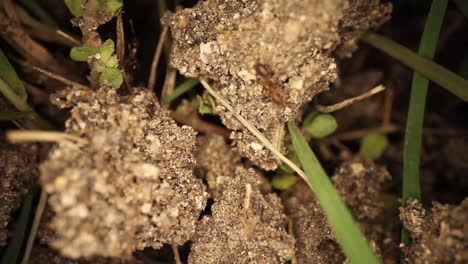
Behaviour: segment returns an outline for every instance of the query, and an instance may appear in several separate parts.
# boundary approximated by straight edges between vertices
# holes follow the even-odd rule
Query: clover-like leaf
[[[82,62],[87,61],[90,57],[96,55],[98,52],[99,54],[99,48],[95,47],[87,46],[83,46],[79,47],[73,47],[70,52],[70,56],[73,60]]]
[[[108,83],[109,84],[114,88],[118,88],[122,85],[123,81],[123,76],[121,72],[118,68],[106,67],[102,72],[100,76],[99,82],[102,84]]]
[[[86,2],[86,0],[65,0],[64,2],[72,14],[76,17],[80,17],[82,14],[82,9],[83,7]]]
[[[99,53],[100,53],[101,59],[105,64],[111,57],[115,50],[115,45],[112,39],[108,39],[101,45]]]
[[[122,1],[123,0],[105,0],[104,5],[104,10],[111,13],[114,13],[121,9],[123,4]]]

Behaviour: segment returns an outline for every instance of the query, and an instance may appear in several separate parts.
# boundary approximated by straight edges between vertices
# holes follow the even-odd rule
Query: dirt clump
[[[375,251],[380,253],[382,248],[390,246],[393,242],[389,233],[388,222],[384,221],[383,202],[380,202],[380,197],[384,184],[390,179],[390,175],[385,169],[370,162],[358,159],[353,159],[342,164],[332,178],[334,184],[344,201],[350,209]],[[288,215],[292,222],[292,227],[296,241],[296,256],[298,263],[342,263],[346,261],[346,257],[341,250],[321,208],[313,193],[305,182],[300,181],[290,190],[284,193],[283,198]]]
[[[262,193],[260,188],[261,182],[255,170],[239,166],[235,170],[235,178],[231,178],[224,191],[211,208],[212,214],[203,217],[198,224],[196,233],[194,237],[189,257],[189,263],[284,263],[292,258],[294,253],[294,238],[287,233],[287,224],[286,217],[283,212],[283,207],[278,196],[272,193]]]
[[[164,18],[163,22],[170,26],[173,38],[171,64],[186,76],[208,78],[214,80],[220,91],[246,119],[253,123],[270,141],[275,142],[277,148],[283,152],[284,122],[294,119],[301,111],[302,107],[317,94],[329,88],[329,84],[337,79],[337,69],[332,53],[341,42],[340,32],[344,34],[345,30],[361,30],[372,26],[371,19],[383,20],[388,14],[372,13],[371,17],[360,9],[368,6],[357,1],[334,0],[330,1],[313,0],[303,1],[269,0],[258,1],[254,0],[238,1],[212,0],[199,2],[194,8],[181,10]],[[249,132],[222,106],[218,106],[217,110],[224,124],[234,132],[230,135],[236,142],[241,155],[248,158],[263,169],[275,170],[280,162],[271,152],[258,143],[256,138]],[[347,32],[347,42],[351,42],[352,36]],[[341,19],[345,19],[344,27],[340,29]],[[361,20],[351,24],[350,19]],[[347,16],[348,6],[351,13]],[[368,20],[358,16],[364,15]]]
[[[460,205],[444,205],[434,201],[431,211],[426,211],[416,199],[410,199],[405,208],[400,208],[400,217],[405,228],[411,233],[412,243],[409,247],[403,245],[403,249],[405,253],[405,261],[408,263],[425,264],[434,263],[468,263],[468,240],[466,236],[468,233],[468,225],[466,219],[468,219],[468,199],[464,199]]]
[[[372,29],[376,29],[389,20],[392,12],[392,7],[391,3],[383,3],[379,0],[350,0],[349,5],[340,21],[338,26],[341,39],[340,45],[338,47],[335,52],[339,58],[347,57],[351,57],[352,53],[358,48],[357,43],[364,33]]]
[[[222,196],[222,194],[231,180],[236,177],[236,168],[243,165],[240,155],[236,149],[230,147],[222,136],[211,134],[212,135],[200,136],[197,137],[197,146],[195,155],[197,162],[197,171],[201,178],[206,180],[210,197],[216,199]],[[255,174],[261,183],[260,188],[263,193],[271,192],[271,185],[259,172]]]
[[[57,235],[49,244],[59,250],[62,255],[73,258],[97,256],[122,257],[130,256],[133,250],[147,247],[160,248],[164,243],[180,245],[186,242],[194,234],[197,219],[205,206],[208,195],[201,181],[193,176],[195,162],[193,154],[195,146],[195,132],[187,126],[178,127],[175,123],[159,105],[151,91],[135,88],[132,94],[127,96],[118,96],[115,90],[104,87],[84,98],[71,111],[71,118],[66,121],[66,132],[86,139],[90,143],[83,145],[78,145],[72,142],[59,142],[51,151],[47,160],[41,166],[41,180],[45,190],[50,194],[49,203],[54,214],[49,226]]]
[[[4,143],[0,143],[0,247],[5,246],[8,238],[8,226],[11,219],[11,214],[17,210],[21,206],[22,196],[31,190],[37,180],[39,174],[38,165],[38,150],[37,146],[29,144],[23,145],[12,145]]]
[[[32,251],[31,256],[29,263],[32,264],[46,264],[44,263],[53,264],[142,264],[142,262],[135,260],[126,260],[97,257],[88,260],[80,259],[77,260],[73,259],[66,258],[62,256],[56,251],[45,246],[38,246],[40,245],[34,247]]]

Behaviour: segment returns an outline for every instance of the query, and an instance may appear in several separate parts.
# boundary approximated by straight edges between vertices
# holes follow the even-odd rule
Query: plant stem
[[[373,33],[368,33],[361,39],[368,44],[382,51],[396,59],[415,71],[419,72],[420,74],[444,88],[466,102],[468,102],[468,81],[449,70],[434,62],[420,55],[386,37]]]
[[[429,80],[416,71],[413,76],[408,115],[405,137],[404,158],[403,192],[402,191],[403,206],[409,198],[414,198],[420,200],[421,196],[420,191],[419,169],[420,163],[420,152],[422,141],[424,113],[425,109],[426,97],[428,90]],[[418,53],[428,59],[432,59],[435,53],[440,31],[447,5],[448,0],[433,0],[428,16],[425,27],[421,40]],[[403,228],[402,233],[402,242],[407,245],[411,242],[407,231]]]

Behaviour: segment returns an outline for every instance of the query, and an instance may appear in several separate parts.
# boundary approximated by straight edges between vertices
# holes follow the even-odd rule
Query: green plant
[[[384,151],[385,151],[389,144],[388,138],[384,135],[380,133],[374,132],[367,135],[363,138],[362,137],[361,144],[359,154],[364,157],[373,160],[380,158]]]
[[[310,133],[311,137],[319,139],[326,137],[335,132],[338,126],[337,122],[333,115],[329,114],[319,114],[314,117],[313,118],[310,122],[304,123],[304,126],[309,133]]]
[[[423,126],[426,97],[429,84],[429,80],[419,73],[415,71],[413,77],[405,136],[404,159],[403,184],[403,193],[402,191],[403,205],[410,198],[414,198],[420,200],[421,196],[420,191],[420,180],[419,173]],[[420,55],[431,60],[434,56],[448,0],[434,0],[432,3],[421,40],[419,50]],[[410,240],[408,233],[404,229],[402,232],[402,240],[405,244],[409,244]],[[465,86],[465,91],[468,91],[468,86]]]
[[[119,88],[123,82],[123,75],[118,68],[118,60],[116,55],[114,54],[115,50],[115,46],[114,42],[110,38],[99,47],[87,46],[73,47],[70,52],[70,56],[73,60],[83,62],[87,61],[93,63],[93,70],[94,70],[100,73],[99,81],[101,85],[106,84],[110,85],[115,88]]]

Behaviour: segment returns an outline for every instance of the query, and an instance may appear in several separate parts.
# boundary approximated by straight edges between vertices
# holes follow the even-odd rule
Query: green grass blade
[[[52,130],[53,126],[46,120],[44,119],[35,112],[34,112],[33,108],[29,106],[26,100],[27,95],[24,87],[21,81],[13,68],[9,63],[4,54],[0,51],[0,92],[18,111],[23,112],[32,112],[31,116],[37,123],[40,128],[45,129]],[[10,86],[11,83],[14,86]],[[3,78],[6,76],[5,80]]]
[[[0,79],[2,79],[22,100],[26,101],[27,97],[27,93],[20,79],[16,73],[16,72],[2,51],[0,49]]]
[[[328,221],[334,232],[341,247],[348,258],[353,263],[364,263],[368,264],[375,263],[380,263],[380,261],[374,253],[365,237],[360,230],[357,224],[328,177],[315,155],[297,127],[293,122],[288,122],[288,127],[293,143],[295,151],[307,176],[308,182],[312,188],[320,204],[324,211]]]
[[[166,11],[167,9],[167,7],[166,0],[158,0],[158,10],[159,18],[163,18],[162,17]]]
[[[29,119],[34,118],[34,113],[30,111],[26,112],[21,112],[6,110],[0,112],[0,121],[12,121],[22,119]]]
[[[171,94],[164,97],[162,99],[163,104],[168,104],[182,95],[188,91],[189,91],[194,88],[198,83],[199,85],[199,80],[197,79],[188,79],[185,81],[177,87],[174,90]]]
[[[373,33],[368,33],[361,39],[368,44],[382,51],[391,56],[415,71],[419,72],[420,74],[439,85],[468,103],[468,81],[449,70],[434,62],[420,55],[386,37]]]
[[[429,80],[416,71],[413,76],[408,115],[405,135],[404,154],[403,189],[402,196],[404,205],[409,198],[414,198],[420,200],[421,196],[420,191],[420,177],[419,173],[420,161],[420,152],[422,141],[423,124],[426,98],[429,84]],[[419,54],[429,59],[433,59],[436,49],[437,43],[448,1],[446,0],[434,0],[431,6],[419,47]],[[403,229],[402,234],[402,242],[406,244],[410,244],[410,239],[407,232]]]
[[[27,234],[28,224],[31,217],[33,202],[36,192],[32,191],[24,197],[21,209],[18,220],[16,226],[15,232],[13,237],[9,243],[2,257],[1,262],[3,264],[18,263],[18,258],[20,254]]]

